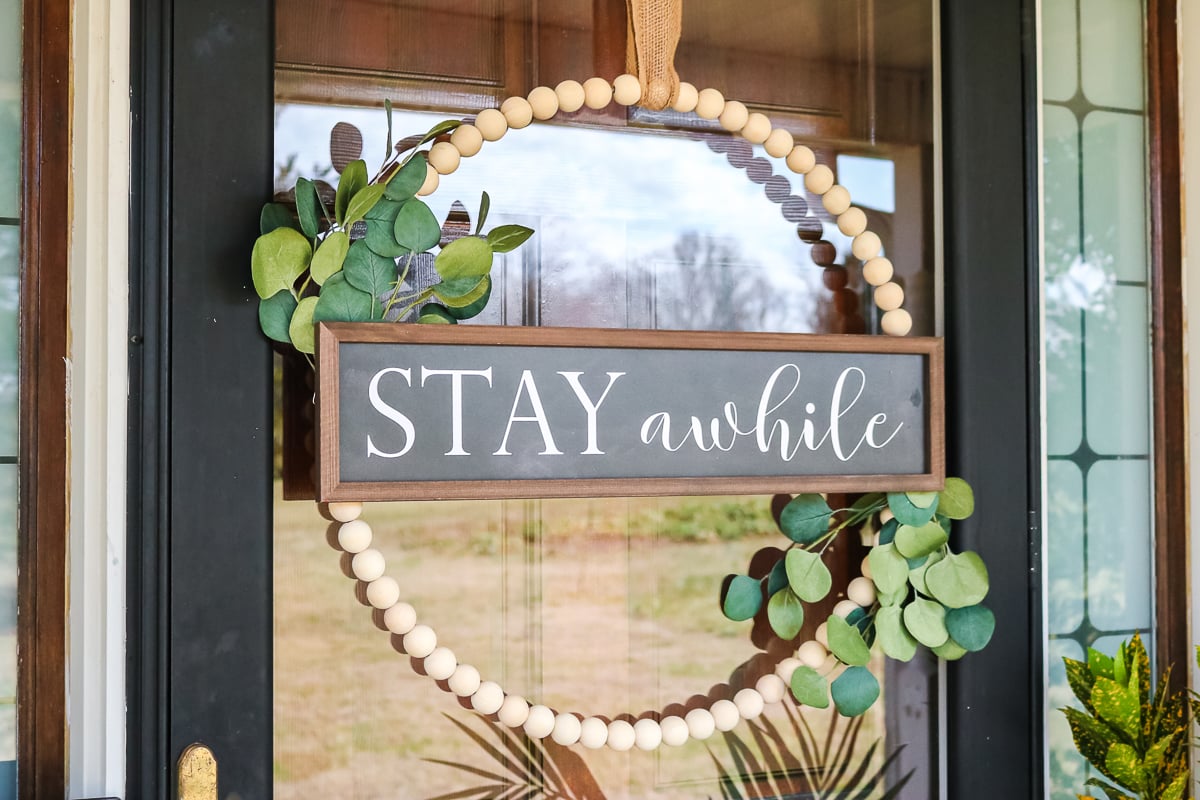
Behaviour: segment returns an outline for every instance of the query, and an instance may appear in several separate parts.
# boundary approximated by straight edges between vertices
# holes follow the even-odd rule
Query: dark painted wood
[[[1155,633],[1156,667],[1161,671],[1172,665],[1171,683],[1177,691],[1187,687],[1192,654],[1189,625],[1189,575],[1188,482],[1186,428],[1184,296],[1183,285],[1180,130],[1178,73],[1177,4],[1166,0],[1148,0],[1147,9],[1149,188],[1151,249],[1155,526]]]
[[[66,783],[66,630],[68,520],[67,509],[67,302],[68,286],[71,66],[71,2],[67,0],[25,0],[23,7],[23,98],[21,208],[20,386],[18,552],[18,794],[24,800],[64,796]]]

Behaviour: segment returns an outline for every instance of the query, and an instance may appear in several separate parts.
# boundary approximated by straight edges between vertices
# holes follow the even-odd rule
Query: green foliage
[[[411,320],[425,324],[453,324],[479,315],[490,301],[492,286],[490,275],[495,253],[511,252],[534,235],[530,228],[506,224],[483,232],[491,198],[483,192],[475,234],[443,243],[451,235],[416,194],[425,181],[428,169],[425,151],[410,152],[403,158],[389,147],[388,156],[375,178],[370,179],[366,163],[360,159],[349,163],[340,175],[331,217],[313,181],[301,177],[294,188],[294,209],[279,203],[267,203],[260,214],[260,234],[251,256],[251,276],[260,300],[260,328],[269,338],[311,356],[315,349],[314,323],[325,321],[355,322]],[[431,254],[441,282],[417,292],[407,280],[415,255]],[[460,121],[452,120],[437,124],[421,138],[418,147],[460,126]],[[386,103],[389,142],[392,137],[390,103]]]
[[[1149,659],[1139,635],[1130,642],[1122,644],[1113,658],[1089,648],[1087,662],[1064,658],[1069,685],[1084,709],[1063,708],[1078,751],[1103,777],[1088,779],[1087,785],[1099,789],[1108,800],[1179,800],[1186,794],[1190,774],[1187,753],[1187,709],[1184,692],[1169,693],[1170,668],[1166,669],[1155,692],[1151,692]],[[1200,710],[1193,695],[1193,710]]]

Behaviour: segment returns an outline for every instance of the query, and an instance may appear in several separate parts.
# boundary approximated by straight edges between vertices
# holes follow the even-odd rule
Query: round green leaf
[[[260,234],[264,235],[278,228],[288,228],[299,230],[298,225],[290,209],[280,203],[268,203],[263,206],[260,216]]]
[[[994,613],[984,605],[974,605],[965,607],[949,609],[946,614],[945,623],[950,636],[966,650],[972,652],[978,652],[985,648],[993,636],[995,625]]]
[[[428,303],[421,307],[416,321],[421,324],[457,324],[457,319],[449,313],[449,310],[435,303]]]
[[[775,563],[768,577],[767,591],[769,596],[773,595],[782,588],[789,587],[785,564],[785,560],[782,558]]]
[[[335,196],[335,219],[347,229],[349,225],[345,223],[347,209],[351,198],[365,187],[369,181],[365,161],[358,159],[348,164],[341,174]]]
[[[466,307],[475,302],[488,291],[487,275],[482,277],[469,277],[440,282],[432,287],[434,293],[441,302],[448,307]]]
[[[297,301],[289,291],[280,291],[269,299],[260,300],[259,315],[260,327],[267,336],[273,340],[285,343],[291,343],[289,331],[290,322],[297,306]]]
[[[940,603],[918,598],[906,606],[903,611],[903,622],[910,634],[920,643],[930,648],[939,647],[950,637],[945,625],[945,609]]]
[[[441,228],[429,207],[422,201],[414,198],[404,203],[399,210],[394,222],[393,233],[396,243],[409,252],[425,252],[437,245],[441,237]]]
[[[929,521],[918,527],[902,524],[897,531],[894,543],[897,551],[906,558],[920,558],[940,549],[949,540],[945,531],[936,521]]]
[[[251,261],[252,278],[255,288],[261,299],[266,299],[283,290],[291,290],[295,282],[308,267],[313,254],[311,244],[305,236],[295,229],[280,227],[258,238],[253,249]]]
[[[486,239],[496,253],[510,252],[522,244],[532,236],[534,231],[527,227],[519,225],[505,225],[499,226],[488,233]]]
[[[856,717],[866,712],[880,696],[880,687],[876,678],[864,666],[852,666],[847,669],[831,684],[831,692],[833,701],[839,713],[847,717]]]
[[[366,322],[372,319],[376,305],[373,296],[354,287],[346,281],[343,275],[335,274],[324,284],[312,317],[314,322],[326,321],[333,322]]]
[[[868,555],[868,563],[872,579],[879,593],[894,593],[907,586],[909,568],[906,559],[897,550],[894,544],[886,544],[873,547]]]
[[[349,236],[343,231],[335,231],[327,236],[321,243],[312,259],[310,270],[313,279],[318,285],[322,284],[331,276],[341,269],[347,257],[348,250],[351,248]]]
[[[937,492],[907,492],[906,497],[915,507],[922,508],[929,508],[937,499]]]
[[[895,517],[901,525],[921,526],[932,519],[938,504],[936,499],[926,507],[919,507],[912,502],[906,493],[900,492],[893,492],[888,494],[888,505]]]
[[[830,651],[843,663],[856,666],[862,666],[868,663],[870,655],[869,649],[859,631],[845,619],[835,615],[830,615],[826,623],[827,627],[826,634],[828,639]]]
[[[897,531],[900,525],[899,521],[893,518],[886,523],[882,525],[879,534],[879,544],[884,545],[893,543]]]
[[[745,575],[733,575],[726,586],[725,595],[722,601],[722,610],[726,617],[735,621],[743,621],[754,617],[761,607],[762,599],[762,592],[760,582]]]
[[[978,604],[986,597],[989,587],[988,573],[983,560],[974,552],[969,551],[959,554],[952,554],[928,568],[925,577],[925,582],[931,595],[949,608],[961,608]]]
[[[930,648],[935,655],[948,661],[955,661],[960,659],[969,652],[951,638],[948,638],[945,643],[937,647]]]
[[[939,494],[939,502],[938,507],[941,513],[951,519],[959,520],[968,518],[973,514],[975,502],[972,488],[965,480],[955,477],[948,477],[943,489]]]
[[[877,600],[882,607],[890,607],[900,605],[907,599],[909,588],[907,582],[904,586],[894,592],[882,593],[877,592]]]
[[[320,228],[320,221],[319,202],[316,188],[312,181],[306,178],[300,178],[297,182],[294,190],[298,217],[302,231],[310,239],[316,238]]]
[[[933,565],[941,561],[944,557],[943,552],[935,552],[921,560],[920,564],[914,566],[910,565],[909,581],[917,592],[927,596],[931,595],[926,582],[927,570]]]
[[[459,320],[463,320],[473,318],[483,311],[490,299],[492,290],[492,282],[489,276],[484,276],[483,283],[485,289],[482,295],[469,304],[461,307],[453,307],[447,306],[446,310],[452,316]]]
[[[793,672],[790,683],[791,691],[797,702],[803,705],[820,709],[828,708],[830,700],[828,683],[824,677],[808,666],[800,666]]]
[[[293,345],[301,352],[310,354],[314,353],[315,345],[313,315],[318,301],[317,297],[306,297],[299,302],[292,316],[289,326],[289,336]]]
[[[465,236],[450,243],[439,252],[435,260],[435,267],[442,279],[447,281],[468,277],[479,277],[489,273],[492,265],[493,253],[491,246],[483,239],[473,236]]]
[[[785,587],[770,596],[767,606],[768,621],[772,629],[779,638],[785,641],[790,641],[798,635],[803,625],[804,619],[804,607],[799,598],[789,588]]]
[[[805,602],[818,602],[827,596],[832,586],[832,577],[829,570],[821,559],[819,554],[796,548],[792,548],[785,556],[785,568],[791,590]]]
[[[428,171],[426,159],[422,153],[415,153],[399,169],[386,184],[385,196],[390,200],[403,202],[413,197],[423,184],[427,176]]]
[[[358,240],[351,245],[345,259],[343,269],[345,281],[353,287],[368,294],[374,298],[378,298],[390,289],[396,280],[396,264],[392,259],[373,252],[365,240]]]
[[[783,533],[791,540],[803,544],[811,544],[827,533],[832,512],[825,499],[820,494],[804,494],[796,497],[785,506],[780,515],[780,526]]]
[[[386,187],[381,184],[373,184],[363,188],[354,195],[349,202],[346,211],[344,226],[347,230],[356,222],[365,218],[367,214],[377,203],[383,199],[384,192]]]
[[[902,618],[902,610],[897,606],[881,608],[876,614],[875,619],[877,637],[884,652],[888,657],[898,660],[907,662],[914,657],[918,643],[904,626]]]

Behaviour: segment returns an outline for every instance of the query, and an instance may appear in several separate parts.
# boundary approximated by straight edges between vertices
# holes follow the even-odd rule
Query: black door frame
[[[272,780],[271,359],[269,346],[257,338],[257,299],[249,281],[248,258],[259,208],[273,187],[273,5],[271,0],[133,0],[134,145],[131,237],[128,742],[128,797],[173,797],[175,759],[194,740],[210,745],[220,762],[222,795],[269,798]],[[943,1],[942,18],[946,322],[950,469],[975,483],[980,514],[960,535],[989,562],[999,627],[989,652],[954,664],[948,671],[948,797],[1041,798],[1043,780],[1037,329],[1037,150],[1034,9],[1030,0]]]

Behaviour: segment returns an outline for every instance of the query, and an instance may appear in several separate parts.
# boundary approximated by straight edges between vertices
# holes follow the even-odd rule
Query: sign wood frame
[[[388,325],[365,323],[319,323],[317,330],[317,456],[318,500],[323,502],[470,499],[767,494],[807,492],[931,491],[943,488],[945,472],[944,345],[940,338],[691,331],[476,326]],[[903,355],[924,355],[924,471],[889,474],[768,475],[707,477],[557,478],[526,478],[511,480],[462,480],[350,481],[342,479],[340,449],[340,347],[345,344],[448,345],[459,347],[486,346],[513,348],[589,348],[740,352],[745,351]]]

